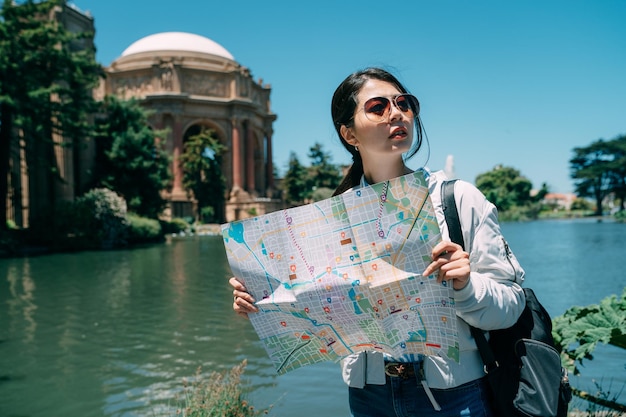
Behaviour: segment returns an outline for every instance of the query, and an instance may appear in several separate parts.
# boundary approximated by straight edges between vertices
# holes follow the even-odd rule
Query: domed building
[[[271,87],[260,80],[254,82],[250,70],[236,62],[232,54],[219,44],[203,36],[181,32],[165,32],[147,36],[133,43],[106,69],[107,76],[98,93],[102,96],[109,94],[125,99],[136,98],[147,109],[151,110],[150,123],[154,129],[166,129],[168,137],[162,138],[165,148],[173,157],[172,170],[174,177],[172,189],[163,192],[169,204],[170,217],[196,216],[194,202],[182,185],[183,173],[178,161],[186,139],[199,133],[205,128],[211,129],[226,148],[222,161],[222,171],[226,179],[228,192],[222,218],[230,221],[280,209],[280,200],[274,188],[272,156],[272,143],[273,123],[276,119],[270,108]]]

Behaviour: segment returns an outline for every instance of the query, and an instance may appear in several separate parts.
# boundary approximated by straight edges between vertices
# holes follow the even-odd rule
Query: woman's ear
[[[357,146],[358,145],[358,141],[355,136],[353,132],[352,128],[348,128],[346,125],[342,125],[340,129],[340,132],[343,139],[349,144],[353,146]]]

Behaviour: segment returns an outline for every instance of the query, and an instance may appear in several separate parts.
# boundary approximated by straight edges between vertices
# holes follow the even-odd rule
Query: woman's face
[[[357,103],[353,126],[349,128],[343,126],[342,133],[349,144],[357,146],[364,162],[378,160],[382,157],[400,156],[411,148],[413,137],[413,111],[403,112],[390,102],[389,116],[378,123],[367,118],[364,109],[364,105],[367,100],[376,97],[384,97],[390,100],[395,96],[402,93],[394,85],[384,81],[370,79],[363,86],[357,96]]]

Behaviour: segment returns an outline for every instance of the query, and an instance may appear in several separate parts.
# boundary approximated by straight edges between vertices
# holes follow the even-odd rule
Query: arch
[[[191,128],[195,126],[200,126],[208,128],[214,131],[222,143],[225,144],[225,139],[227,136],[225,131],[222,126],[215,122],[211,120],[205,119],[194,119],[187,122],[183,128],[183,137],[187,137],[187,131]]]
[[[202,181],[205,185],[201,187],[202,194],[194,195],[194,191],[201,191],[185,189],[185,192],[190,196],[189,202],[195,218],[204,222],[213,220],[221,223],[225,221],[224,203],[226,200],[227,183],[223,183],[224,189],[224,194],[218,197],[213,194],[205,194],[215,192],[214,187],[220,182],[217,177],[207,182],[205,175],[209,175],[209,178],[216,173],[212,169],[209,171],[202,171]],[[206,121],[199,121],[201,122],[189,124],[184,131],[181,143],[182,143],[181,156],[185,151],[185,147],[190,138],[205,131],[210,132],[210,136],[224,147],[224,138],[220,136],[214,124]],[[201,159],[211,164],[215,162],[219,162],[219,175],[225,179],[224,170],[224,163],[225,157],[224,153],[219,155],[212,153],[205,153],[210,148],[205,146],[201,153]],[[177,161],[182,179],[185,175],[184,167]],[[205,214],[203,208],[213,207],[212,215]],[[209,188],[205,188],[208,184]]]

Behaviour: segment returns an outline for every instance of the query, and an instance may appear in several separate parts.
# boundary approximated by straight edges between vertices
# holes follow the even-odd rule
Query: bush
[[[129,237],[128,239],[130,243],[142,243],[155,242],[163,240],[163,234],[161,225],[159,221],[155,219],[146,218],[130,212],[127,217],[129,221]]]
[[[215,208],[212,206],[201,207],[199,214],[198,222],[202,224],[210,224],[219,222],[217,217]],[[257,214],[250,214],[250,210],[256,211],[256,208],[252,208],[247,211],[251,216],[255,216]]]
[[[516,222],[525,221],[535,220],[538,218],[540,210],[540,205],[537,203],[521,206],[513,206],[506,211],[502,211],[498,213],[499,220],[504,221],[518,221]]]
[[[196,369],[196,382],[189,386],[184,382],[183,403],[175,414],[187,417],[250,417],[268,413],[268,410],[257,410],[247,402],[241,387],[241,379],[246,363],[245,359],[241,364],[234,367],[228,374],[224,373],[213,372],[206,378],[202,379],[201,368]]]
[[[76,200],[76,203],[79,207],[87,224],[87,230],[93,233],[96,245],[101,248],[106,249],[121,246],[125,246],[128,233],[129,223],[127,216],[127,208],[125,200],[114,192],[105,188],[100,188],[91,190],[83,196]]]
[[[0,258],[7,256],[13,256],[17,254],[21,250],[24,239],[25,231],[21,230],[14,229],[10,229],[5,231],[0,231]]]
[[[572,203],[570,209],[570,210],[574,210],[591,211],[595,210],[595,205],[591,202],[583,198],[576,198]]]
[[[88,249],[108,249],[126,245],[129,228],[129,222],[127,218],[126,203],[124,199],[112,191],[104,188],[91,190],[73,202],[65,202],[58,205],[55,210],[54,233],[54,243],[56,249],[65,250]]]
[[[191,229],[191,225],[185,219],[179,218],[172,218],[171,221],[167,221],[163,220],[161,222],[161,226],[164,234],[177,234],[181,232],[185,232]]]

